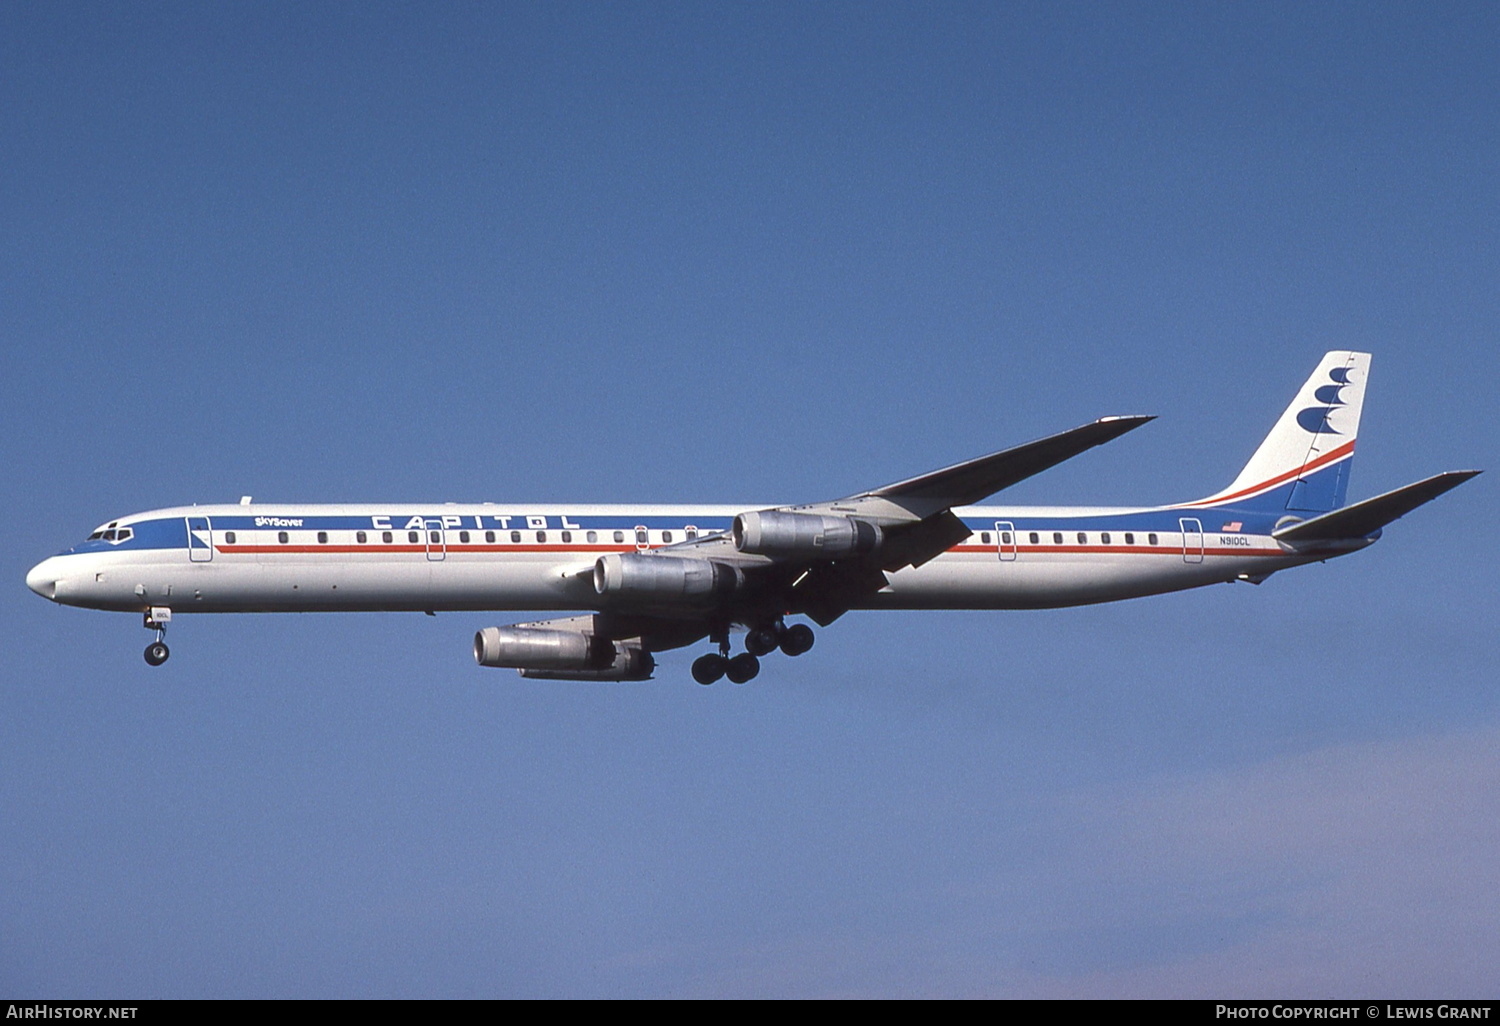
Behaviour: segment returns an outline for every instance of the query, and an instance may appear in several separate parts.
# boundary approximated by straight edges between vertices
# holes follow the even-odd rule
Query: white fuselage
[[[229,612],[408,610],[599,610],[591,569],[601,555],[667,546],[728,529],[734,516],[754,506],[489,505],[254,505],[165,508],[112,521],[109,535],[131,534],[121,542],[98,537],[40,563],[26,578],[30,588],[60,604],[124,611]],[[961,507],[954,511],[974,533],[927,563],[888,574],[889,584],[859,606],[900,609],[1005,609],[1065,606],[1121,599],[1264,575],[1320,557],[1286,547],[1271,537],[1272,524],[1221,509],[1186,507],[1144,508]]]

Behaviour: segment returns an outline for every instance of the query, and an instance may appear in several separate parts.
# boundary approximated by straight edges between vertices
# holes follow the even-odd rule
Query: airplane
[[[174,613],[317,611],[579,611],[565,618],[485,628],[474,637],[474,657],[480,666],[513,668],[528,679],[625,682],[652,679],[658,653],[708,640],[713,649],[692,662],[691,675],[701,684],[750,681],[773,650],[797,657],[813,647],[814,632],[798,615],[825,628],[851,609],[1034,609],[1107,602],[1233,581],[1259,584],[1274,572],[1363,550],[1381,536],[1384,526],[1480,472],[1446,472],[1346,507],[1345,498],[1371,359],[1365,352],[1328,352],[1232,484],[1207,498],[1171,505],[1130,508],[996,507],[975,502],[1153,420],[1148,416],[1111,416],[1031,442],[834,501],[766,507],[501,504],[276,505],[252,502],[161,509],[109,520],[80,543],[37,564],[25,578],[29,589],[58,604],[140,613],[156,637],[144,653],[152,667],[168,660],[165,631]],[[731,633],[744,633],[743,652],[731,656]]]

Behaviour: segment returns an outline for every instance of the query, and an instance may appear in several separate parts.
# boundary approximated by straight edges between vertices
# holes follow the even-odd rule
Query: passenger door
[[[1181,518],[1179,522],[1182,531],[1183,551],[1183,559],[1185,563],[1195,564],[1204,562],[1204,538],[1201,521],[1195,518]]]
[[[444,561],[446,557],[446,529],[441,518],[429,518],[424,521],[423,538],[427,561]]]
[[[1014,561],[1017,557],[1017,541],[1013,523],[1008,521],[996,521],[995,526],[998,557],[1000,561]]]
[[[204,516],[189,516],[185,518],[187,533],[187,544],[189,559],[193,562],[210,562],[213,557],[213,540],[211,522],[209,518]]]

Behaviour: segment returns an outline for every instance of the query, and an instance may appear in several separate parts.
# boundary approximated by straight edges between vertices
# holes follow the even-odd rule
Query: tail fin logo
[[[1327,419],[1334,410],[1345,405],[1340,395],[1341,391],[1350,384],[1348,378],[1350,367],[1335,367],[1329,371],[1330,384],[1319,386],[1314,392],[1314,400],[1325,405],[1308,407],[1298,411],[1296,421],[1300,427],[1312,434],[1326,433],[1342,434],[1332,428]]]

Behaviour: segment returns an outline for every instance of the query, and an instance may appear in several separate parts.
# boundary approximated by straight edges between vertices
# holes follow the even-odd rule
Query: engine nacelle
[[[707,560],[625,553],[605,555],[597,560],[594,570],[594,583],[597,595],[610,600],[637,600],[645,604],[663,606],[707,606],[731,595],[743,586],[744,578],[741,571],[731,565]]]
[[[477,632],[474,641],[475,660],[481,666],[544,670],[596,670],[608,667],[614,655],[613,642],[597,641],[592,635],[578,631],[515,627],[490,627]]]
[[[545,679],[612,681],[648,680],[655,666],[654,657],[639,645],[612,641],[579,631],[518,627],[490,627],[476,633],[474,643],[475,661],[484,666],[518,669],[523,677]]]
[[[880,547],[884,534],[878,525],[850,517],[835,517],[774,511],[741,513],[733,521],[732,535],[736,549],[744,553],[791,559],[839,558],[871,552]]]

